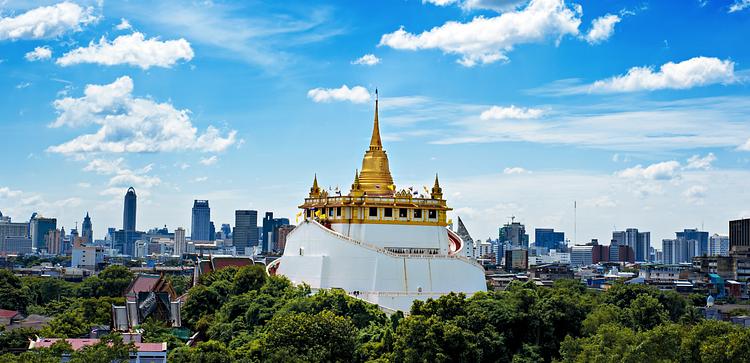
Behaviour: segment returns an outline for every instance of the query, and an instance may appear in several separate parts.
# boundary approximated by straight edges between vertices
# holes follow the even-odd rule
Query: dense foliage
[[[315,361],[338,362],[571,362],[750,362],[750,330],[724,322],[705,321],[695,306],[703,303],[699,296],[684,296],[642,285],[617,284],[605,292],[590,291],[576,281],[560,280],[551,288],[515,282],[505,290],[476,294],[469,298],[461,294],[449,294],[438,299],[414,303],[408,314],[386,315],[376,306],[351,297],[336,289],[314,293],[306,286],[294,286],[284,277],[268,277],[259,265],[239,268],[228,268],[202,276],[198,285],[187,290],[189,282],[185,277],[172,277],[171,281],[187,292],[187,299],[182,311],[183,323],[197,335],[197,345],[189,347],[176,337],[172,327],[149,319],[141,325],[145,342],[168,342],[170,362],[258,362],[267,361],[306,362]],[[111,303],[122,303],[121,293],[132,277],[124,267],[111,267],[95,277],[77,285],[54,279],[20,278],[0,271],[0,302],[13,307],[23,306],[28,312],[54,316],[52,323],[40,332],[24,329],[0,333],[0,354],[22,346],[35,334],[50,337],[76,337],[85,335],[92,324],[108,324]],[[0,362],[33,361],[45,362],[52,350],[0,356]],[[118,343],[120,357],[128,350]],[[72,358],[82,359],[84,352],[73,353]]]

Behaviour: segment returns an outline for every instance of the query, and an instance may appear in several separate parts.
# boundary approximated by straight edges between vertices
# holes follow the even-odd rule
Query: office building
[[[276,237],[277,242],[274,250],[282,254],[285,249],[287,238],[290,233],[295,229],[295,225],[284,225],[279,227]]]
[[[93,243],[93,232],[92,223],[88,212],[87,212],[82,224],[82,227],[81,236],[86,244],[90,244]]]
[[[580,266],[587,266],[593,264],[593,252],[594,246],[588,245],[575,245],[570,248],[570,261],[571,265],[575,267]]]
[[[174,236],[174,255],[182,257],[181,256],[187,252],[186,232],[184,228],[180,227],[175,229]]]
[[[564,232],[557,232],[553,229],[545,228],[535,228],[535,237],[534,246],[538,248],[540,247],[544,248],[548,250],[555,250],[559,252],[563,252],[568,248],[565,244],[565,239]]]
[[[729,236],[730,250],[739,249],[743,247],[746,249],[750,248],[750,218],[745,219],[735,220],[729,222]]]
[[[45,235],[45,242],[47,253],[55,255],[58,255],[62,253],[62,247],[63,235],[59,229],[54,230],[50,231]]]
[[[259,229],[257,223],[257,211],[253,210],[235,210],[235,226],[232,235],[233,244],[236,248],[237,252],[242,255],[248,254],[247,249],[251,249],[259,245]]]
[[[56,224],[57,220],[54,218],[46,218],[36,213],[30,222],[30,233],[32,241],[33,247],[38,251],[46,250],[46,236],[48,232],[56,230]]]
[[[515,249],[511,250],[505,250],[505,270],[509,272],[524,271],[528,269],[528,250],[522,249]]]
[[[134,188],[130,187],[127,191],[124,200],[123,223],[123,230],[128,231],[136,231],[137,227],[136,226],[137,197]]]
[[[29,223],[18,223],[12,222],[10,216],[4,216],[0,212],[0,241],[8,237],[29,237]]]
[[[694,249],[694,256],[698,256],[707,255],[709,252],[708,242],[709,238],[709,233],[695,229],[685,229],[681,232],[676,232],[676,236],[678,240],[683,240],[688,241],[693,240],[698,245],[697,249]],[[692,261],[692,255],[689,260]]]
[[[634,255],[634,260],[640,262],[650,262],[650,232],[641,232],[636,228],[629,228],[624,231],[613,231],[612,236],[612,241],[616,241],[616,246],[628,246]],[[619,248],[617,251],[610,249],[610,254],[619,252]],[[627,261],[619,259],[615,261]]]
[[[230,224],[222,224],[221,228],[222,238],[226,240],[232,237]]]
[[[506,224],[499,229],[499,242],[505,244],[503,243],[508,243],[510,246],[510,248],[522,248],[528,250],[529,244],[529,237],[525,230],[525,226],[521,223],[512,221],[510,224]]]
[[[212,220],[209,224],[209,241],[215,241],[216,239],[216,232],[215,225],[213,221]]]
[[[32,242],[31,238],[27,237],[19,237],[7,236],[0,240],[0,255],[11,255],[30,254],[33,252],[32,247]]]
[[[210,241],[210,209],[208,200],[194,200],[194,204],[192,210],[191,237],[191,241]]]
[[[288,218],[274,218],[272,212],[266,212],[262,225],[262,234],[261,238],[262,244],[262,252],[267,253],[274,250],[274,246],[278,245],[275,236],[277,235],[277,231],[279,227],[290,224]]]
[[[730,240],[729,236],[722,236],[717,234],[713,234],[709,239],[709,243],[708,256],[728,256],[729,254]]]

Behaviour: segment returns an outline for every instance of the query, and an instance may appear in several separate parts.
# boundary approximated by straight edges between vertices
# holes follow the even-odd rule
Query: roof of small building
[[[13,310],[0,309],[0,318],[12,319],[13,318],[21,314],[20,313],[20,312]]]
[[[30,341],[29,349],[42,348],[49,348],[55,343],[61,340],[67,341],[71,346],[73,350],[78,350],[86,346],[97,344],[99,339],[80,338],[76,339],[41,338]],[[160,343],[134,343],[134,344],[138,352],[166,352],[167,348],[167,342],[162,342]]]

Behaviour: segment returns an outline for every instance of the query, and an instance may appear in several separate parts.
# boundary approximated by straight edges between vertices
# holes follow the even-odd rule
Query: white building
[[[80,268],[93,269],[100,263],[104,262],[104,247],[98,246],[73,246],[72,250],[71,267],[76,267]]]
[[[174,236],[174,255],[180,257],[187,252],[187,245],[185,229],[180,227],[175,229]]]
[[[554,263],[561,264],[571,264],[571,257],[570,253],[566,253],[558,252],[555,250],[549,250],[549,252],[545,255],[528,256],[528,262],[529,266]]]
[[[593,250],[594,246],[590,245],[576,245],[571,247],[570,258],[570,262],[573,267],[593,265]]]
[[[408,311],[413,301],[434,298],[453,292],[462,292],[470,295],[478,291],[486,291],[483,266],[465,257],[465,243],[459,236],[448,229],[446,214],[450,209],[446,204],[437,176],[429,195],[422,195],[410,189],[398,190],[394,184],[380,136],[376,101],[374,126],[369,149],[364,156],[361,173],[357,171],[349,195],[329,195],[327,191],[319,187],[316,176],[308,197],[301,206],[304,219],[288,236],[283,256],[268,265],[269,273],[285,275],[294,283],[307,283],[314,289],[336,288],[390,310]]]

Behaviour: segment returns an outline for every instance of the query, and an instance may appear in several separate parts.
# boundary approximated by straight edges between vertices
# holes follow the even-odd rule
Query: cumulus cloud
[[[597,18],[592,21],[592,26],[588,33],[583,37],[589,44],[597,44],[609,39],[614,32],[615,25],[622,20],[618,15],[607,14],[607,15]]]
[[[121,18],[121,20],[119,24],[114,27],[118,30],[125,30],[132,29],[132,27],[128,20],[124,18]]]
[[[0,187],[0,198],[10,198],[19,196],[22,192],[18,190],[13,190],[8,187]]]
[[[512,105],[508,107],[493,106],[489,109],[481,113],[480,118],[483,120],[489,120],[493,119],[497,120],[510,119],[535,119],[541,117],[544,111],[540,109],[516,107]]]
[[[734,70],[734,62],[711,57],[704,57],[700,56],[677,63],[670,62],[663,64],[657,72],[651,67],[632,67],[626,74],[595,82],[589,87],[589,91],[594,92],[612,93],[619,92],[631,92],[648,90],[675,89],[685,89],[714,84],[730,84],[736,82]]]
[[[743,151],[750,151],[750,140],[749,138],[746,142],[738,147],[738,150]]]
[[[532,0],[524,9],[502,13],[498,16],[489,18],[479,16],[466,23],[451,21],[418,34],[409,33],[403,27],[393,32],[382,36],[379,45],[401,50],[414,50],[437,49],[449,54],[456,54],[460,56],[459,63],[468,67],[478,64],[486,64],[508,59],[506,54],[519,44],[540,42],[550,38],[560,39],[566,35],[579,35],[580,10],[567,7],[562,0]]]
[[[96,43],[92,42],[86,47],[81,47],[64,54],[61,58],[57,59],[56,63],[63,66],[68,66],[83,63],[91,63],[111,66],[125,64],[147,69],[154,66],[168,68],[181,60],[189,61],[193,58],[194,54],[189,42],[184,39],[161,41],[156,38],[146,39],[142,33],[135,32],[131,34],[119,36],[110,43],[104,36]]]
[[[45,39],[57,37],[69,31],[80,31],[82,26],[96,21],[97,17],[93,14],[94,10],[93,7],[83,8],[77,4],[66,1],[55,5],[38,7],[14,17],[4,17],[0,18],[0,40]]]
[[[34,61],[45,60],[50,59],[52,55],[52,51],[50,47],[46,46],[42,46],[34,48],[34,50],[25,54],[25,59],[29,61]]]
[[[48,152],[65,153],[109,152],[114,153],[199,150],[206,152],[217,152],[225,150],[236,142],[236,131],[232,130],[224,134],[211,125],[201,135],[190,119],[190,111],[177,109],[171,103],[158,103],[150,99],[132,97],[133,85],[131,77],[123,76],[108,85],[87,85],[81,98],[66,97],[55,101],[54,106],[58,114],[57,119],[49,126],[54,128],[65,126],[76,128],[95,124],[100,127],[95,133],[81,135],[65,143],[47,148]]]
[[[361,86],[355,86],[350,89],[347,85],[343,85],[339,88],[317,88],[309,90],[307,96],[315,102],[347,101],[355,103],[364,103],[369,101],[371,97],[367,89]]]
[[[706,170],[711,169],[713,162],[718,158],[712,153],[710,153],[703,157],[698,155],[694,155],[690,157],[687,161],[687,166],[686,164],[685,169],[699,169]]]
[[[464,10],[468,11],[471,10],[478,10],[482,9],[491,10],[499,12],[502,12],[515,9],[528,1],[526,0],[423,0],[423,3],[429,3],[438,6],[458,5]]]
[[[372,66],[373,66],[380,63],[381,61],[382,60],[373,54],[366,54],[350,63],[354,64]]]
[[[97,158],[90,161],[83,169],[85,171],[94,172],[100,175],[106,175],[110,176],[108,187],[126,187],[133,186],[141,188],[148,188],[161,184],[160,178],[148,174],[153,168],[153,164],[149,164],[139,169],[132,170],[126,166],[124,158],[110,159],[103,159]]]
[[[684,191],[683,194],[691,203],[696,204],[703,204],[703,200],[706,196],[707,188],[702,185],[693,185]]]
[[[93,159],[85,166],[83,170],[86,171],[96,172],[97,174],[104,175],[109,175],[118,173],[121,170],[125,168],[123,166],[124,162],[124,158],[118,158],[110,160],[104,159]]]
[[[217,156],[215,155],[212,156],[207,158],[201,158],[199,162],[202,164],[207,166],[216,164],[218,161],[219,160]]]
[[[735,1],[729,8],[729,13],[738,12],[750,7],[750,0],[735,0]]]
[[[518,174],[524,174],[529,173],[531,172],[521,167],[508,167],[503,170],[503,173],[507,175]]]
[[[674,160],[672,161],[668,161],[652,164],[644,168],[643,166],[639,164],[634,167],[625,169],[617,173],[618,176],[631,179],[665,180],[670,180],[679,177],[680,163]]]

